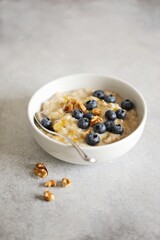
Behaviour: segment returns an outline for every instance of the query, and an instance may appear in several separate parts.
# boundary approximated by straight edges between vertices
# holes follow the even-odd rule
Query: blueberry
[[[122,134],[124,130],[123,127],[119,124],[117,124],[113,126],[112,129],[112,133],[123,135]]]
[[[122,100],[121,106],[122,108],[128,111],[132,109],[134,106],[133,102],[131,100],[127,99],[123,101]]]
[[[97,91],[94,91],[92,95],[100,99],[104,99],[105,94],[104,91],[100,90],[95,90]]]
[[[126,114],[125,110],[122,109],[118,109],[116,112],[116,114],[117,118],[121,119],[125,119],[126,115]]]
[[[100,141],[100,138],[97,133],[89,133],[88,135],[87,133],[86,140],[87,144],[93,146],[97,145]]]
[[[94,114],[92,113],[88,113],[84,114],[84,117],[88,118],[90,121],[94,116]]]
[[[98,123],[93,126],[93,131],[100,134],[104,133],[106,131],[106,127],[104,123]]]
[[[87,129],[88,128],[90,124],[90,120],[89,119],[84,117],[85,118],[80,118],[78,122],[78,127],[82,129]]]
[[[114,121],[117,117],[115,112],[112,110],[107,110],[105,113],[105,117],[109,120],[110,120]]]
[[[104,100],[106,101],[104,102],[111,103],[115,103],[116,101],[115,95],[114,97],[111,93],[110,95],[105,95]]]
[[[86,102],[86,106],[87,110],[92,110],[92,109],[97,107],[97,102],[94,100],[90,100]]]
[[[51,130],[52,126],[52,123],[50,119],[48,118],[43,118],[41,121],[42,126],[47,129]]]
[[[106,131],[111,132],[112,132],[112,129],[115,124],[114,121],[108,120],[104,122],[104,123],[106,127]]]
[[[76,109],[72,111],[72,116],[77,119],[78,119],[82,118],[84,114],[83,113],[80,109]]]

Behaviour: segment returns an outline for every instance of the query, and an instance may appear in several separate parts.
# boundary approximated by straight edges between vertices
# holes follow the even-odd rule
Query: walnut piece
[[[64,111],[66,111],[68,113],[72,112],[74,109],[79,109],[83,111],[84,113],[86,111],[86,107],[85,106],[82,102],[75,99],[70,99],[70,101],[69,99],[64,107]]]
[[[66,178],[63,178],[61,182],[61,186],[63,187],[67,187],[67,186],[71,185],[71,180]]]
[[[101,114],[101,109],[97,108],[93,108],[95,109],[92,109],[92,113],[95,115],[100,116]]]
[[[36,162],[34,169],[34,173],[38,176],[42,178],[44,178],[48,175],[48,171],[47,168],[46,168],[44,163],[38,162],[37,164]]]
[[[44,200],[49,201],[55,200],[53,199],[55,198],[54,194],[49,191],[44,191]]]
[[[86,107],[85,106],[81,101],[77,101],[77,105],[76,103],[78,109],[79,109],[84,112],[86,111]]]
[[[69,113],[73,111],[74,107],[74,105],[78,102],[74,99],[70,99],[70,101],[69,99],[64,107],[64,111],[65,111]]]
[[[92,126],[96,124],[96,123],[100,123],[104,121],[103,120],[102,118],[98,116],[94,116],[91,120],[90,122],[90,126]]]
[[[57,183],[57,181],[55,180],[50,180],[46,182],[45,181],[45,186],[48,187],[56,187]]]

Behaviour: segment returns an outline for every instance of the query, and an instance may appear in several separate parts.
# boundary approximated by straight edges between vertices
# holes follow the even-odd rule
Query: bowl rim
[[[48,86],[54,82],[58,82],[60,80],[64,78],[76,77],[81,76],[85,77],[83,76],[106,78],[116,81],[125,85],[128,87],[129,87],[138,94],[142,102],[143,110],[144,108],[144,113],[142,117],[141,121],[138,126],[131,134],[124,138],[112,143],[108,144],[100,145],[96,146],[95,145],[93,149],[93,146],[80,146],[81,148],[85,150],[94,149],[100,149],[109,148],[113,146],[115,146],[124,142],[124,143],[134,136],[140,129],[145,124],[147,116],[147,105],[145,100],[143,96],[140,92],[140,91],[136,89],[133,85],[123,80],[116,77],[111,77],[107,75],[103,75],[91,73],[79,73],[77,74],[68,75],[61,77],[57,78],[43,85],[34,92],[30,99],[28,103],[27,113],[28,115],[28,119],[33,128],[35,129],[38,134],[39,134],[47,140],[54,143],[59,145],[63,147],[68,147],[72,145],[70,144],[66,144],[58,141],[48,136],[41,131],[34,123],[35,122],[31,120],[30,111],[30,107],[34,98],[37,94],[39,92],[44,88]]]

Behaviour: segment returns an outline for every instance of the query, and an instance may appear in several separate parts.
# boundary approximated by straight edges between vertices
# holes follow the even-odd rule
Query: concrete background
[[[159,154],[160,136],[160,109],[159,105],[160,99],[160,0],[154,0],[105,0],[83,0],[79,1],[65,0],[0,0],[0,137],[0,240],[36,240],[40,239],[53,240],[160,240],[160,159]],[[108,161],[102,165],[97,164],[89,167],[72,165],[53,158],[43,151],[35,142],[29,130],[27,119],[27,104],[34,91],[49,81],[65,75],[82,72],[100,73],[124,79],[139,89],[146,99],[148,107],[148,118],[144,133],[140,141],[129,153],[113,162]],[[49,178],[53,177],[59,179],[66,176],[74,182],[71,187],[64,189],[58,188],[54,189],[55,197],[55,202],[43,202],[40,197],[44,190],[42,184],[44,180],[35,178],[33,174],[33,166],[38,161],[44,161],[49,171]]]

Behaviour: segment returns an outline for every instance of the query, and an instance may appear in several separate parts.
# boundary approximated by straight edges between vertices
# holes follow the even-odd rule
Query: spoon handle
[[[42,126],[42,125],[37,116],[37,114],[35,114],[34,117],[35,122],[46,132],[52,134],[52,135],[56,135],[62,137],[68,141],[75,149],[79,154],[85,161],[92,162],[92,163],[96,161],[96,159],[95,158],[91,158],[88,156],[87,155],[80,147],[69,138],[59,133],[49,130]]]

